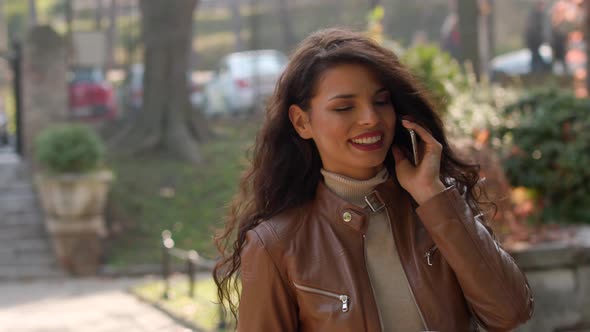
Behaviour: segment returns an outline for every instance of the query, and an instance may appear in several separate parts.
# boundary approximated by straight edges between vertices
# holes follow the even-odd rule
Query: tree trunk
[[[290,49],[290,47],[294,44],[295,40],[293,29],[291,21],[291,16],[289,15],[288,0],[278,0],[277,9],[278,7],[278,16],[282,22],[283,36],[283,42],[286,51]]]
[[[66,30],[66,47],[69,61],[75,57],[74,51],[75,52],[73,45],[73,11],[72,0],[65,0],[65,8]]]
[[[29,0],[29,26],[33,26],[37,25],[37,13],[36,0]]]
[[[244,50],[244,45],[242,35],[241,33],[242,29],[242,23],[240,9],[240,0],[230,0],[230,4],[232,16],[232,29],[234,33],[235,39],[235,51],[240,51]]]
[[[458,0],[458,13],[460,37],[462,53],[462,61],[470,63],[477,78],[479,81],[480,73],[479,42],[478,39],[478,5],[477,0]]]
[[[112,68],[115,66],[114,47],[116,38],[117,24],[117,0],[110,0],[109,11],[109,24],[107,32],[106,41],[106,48],[107,56],[106,54],[107,64],[107,68]]]
[[[487,15],[488,34],[489,50],[492,57],[495,55],[496,47],[496,35],[495,30],[496,26],[495,22],[496,16],[496,0],[488,0],[489,8],[489,15]]]
[[[376,7],[381,4],[381,0],[369,0],[369,9],[372,10]]]
[[[120,152],[135,153],[150,151],[159,151],[169,153],[194,164],[200,161],[197,141],[208,137],[203,117],[191,108],[187,80],[189,47],[191,47],[193,16],[198,0],[143,0],[139,2],[142,16],[142,37],[144,45],[144,60],[145,70],[143,88],[143,106],[136,117],[131,119],[129,126],[111,141],[111,146]],[[198,133],[196,128],[201,129]]]
[[[7,22],[6,17],[4,13],[4,0],[0,0],[0,54],[4,54],[8,49],[8,43],[9,45],[8,37]]]
[[[586,45],[586,51],[585,49],[586,55],[586,95],[590,94],[590,0],[586,0],[584,4],[585,8],[584,27],[584,36]]]
[[[95,15],[95,30],[99,31],[102,30],[103,12],[103,1],[101,0],[95,0],[96,2]]]

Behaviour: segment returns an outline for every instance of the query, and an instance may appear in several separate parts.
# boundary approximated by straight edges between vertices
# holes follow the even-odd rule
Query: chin
[[[371,160],[365,160],[362,165],[358,165],[358,167],[363,168],[377,168],[381,167],[384,163],[385,159],[385,157],[381,159],[377,159],[373,161]]]

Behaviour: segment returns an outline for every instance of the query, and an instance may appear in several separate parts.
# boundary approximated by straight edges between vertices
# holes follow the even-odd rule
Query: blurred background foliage
[[[501,153],[505,170],[511,184],[528,188],[532,191],[531,195],[536,198],[539,208],[533,216],[541,222],[590,222],[590,144],[590,118],[588,114],[590,107],[590,100],[576,98],[571,92],[554,88],[535,89],[522,95],[516,102],[501,109],[501,115],[504,120],[495,130],[495,136],[499,139],[496,143]]]

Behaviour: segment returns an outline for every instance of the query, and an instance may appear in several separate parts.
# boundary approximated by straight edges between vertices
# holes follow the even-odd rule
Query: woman
[[[214,271],[220,299],[228,303],[235,316],[238,304],[232,302],[231,294],[241,280],[238,331],[475,331],[478,323],[489,331],[509,330],[531,318],[533,301],[526,279],[507,253],[500,248],[474,211],[478,211],[478,167],[464,163],[455,156],[444,135],[442,123],[425,95],[394,54],[360,34],[340,29],[328,29],[312,34],[299,45],[279,81],[254,148],[252,165],[241,181],[240,193],[233,202],[225,230],[217,239],[224,256]],[[420,139],[420,159],[416,167],[411,161],[411,146],[407,129],[414,129]]]

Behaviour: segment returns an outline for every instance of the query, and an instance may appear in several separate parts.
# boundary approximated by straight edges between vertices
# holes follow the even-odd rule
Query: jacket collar
[[[370,211],[347,201],[336,194],[329,189],[322,180],[319,183],[316,192],[315,207],[332,222],[345,226],[365,234],[368,226]],[[395,211],[400,204],[400,200],[406,200],[407,194],[400,186],[394,174],[392,174],[386,182],[382,183],[375,187],[375,191],[381,199],[389,211]]]

